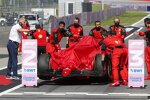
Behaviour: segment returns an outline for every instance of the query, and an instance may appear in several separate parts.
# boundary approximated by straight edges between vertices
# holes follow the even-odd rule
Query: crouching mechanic
[[[120,25],[120,19],[119,18],[115,18],[114,21],[114,25],[110,26],[109,31],[110,34],[115,34],[116,36],[120,38],[124,41],[124,39],[126,36],[126,31],[124,27],[125,26]]]
[[[62,49],[61,48],[61,47],[59,43],[64,36],[66,36],[66,30],[64,29],[65,27],[65,22],[64,21],[60,21],[59,23],[59,27],[52,30],[52,31],[49,37],[49,43],[47,43],[46,50],[47,53],[51,54],[53,52],[57,52]]]
[[[107,31],[105,29],[101,27],[100,22],[101,21],[95,21],[95,27],[92,29],[91,30],[89,34],[89,36],[91,36],[95,38],[95,39],[99,41],[103,39],[102,34],[103,31]]]
[[[144,78],[146,79],[144,80],[150,80],[150,18],[146,18],[145,17],[144,22],[146,29],[146,31],[144,32],[135,32],[134,34],[141,36],[144,36],[145,37],[147,46],[145,48],[145,59],[147,70],[148,76]]]
[[[46,53],[46,48],[47,38],[49,35],[49,34],[45,29],[44,31],[38,23],[35,27],[36,27],[36,31],[33,33],[33,37],[31,38],[36,39],[37,39],[38,45],[38,56],[39,58],[40,54],[42,54]]]
[[[83,37],[83,29],[81,25],[79,25],[80,21],[80,19],[79,18],[75,18],[74,20],[74,24],[70,25],[67,29],[67,32],[66,33],[69,38],[68,41],[68,45],[67,43],[66,47],[70,47],[71,46],[77,42],[78,42],[81,37],[82,35]]]
[[[120,85],[119,78],[119,73],[122,79],[122,85],[127,85],[127,80],[128,78],[126,74],[128,73],[125,71],[128,71],[123,69],[128,67],[126,67],[127,63],[126,65],[127,61],[127,48],[126,48],[124,43],[123,43],[122,39],[121,39],[114,34],[114,36],[112,33],[112,36],[108,36],[108,34],[104,31],[103,33],[102,31],[102,35],[104,39],[105,40],[103,40],[98,43],[103,47],[101,47],[103,52],[107,51],[106,50],[106,48],[110,49],[112,50],[111,55],[112,69],[112,73],[113,83],[108,86],[116,87],[114,86],[118,86]]]

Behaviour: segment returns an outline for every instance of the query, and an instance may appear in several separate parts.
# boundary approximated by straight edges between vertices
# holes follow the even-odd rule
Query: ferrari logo
[[[37,37],[40,39],[43,37],[41,34]]]

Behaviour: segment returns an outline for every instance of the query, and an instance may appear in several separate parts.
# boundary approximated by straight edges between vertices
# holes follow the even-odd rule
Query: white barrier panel
[[[23,40],[22,41],[22,84],[25,86],[37,86],[37,40],[25,39]]]
[[[128,54],[129,52],[128,59],[129,57],[129,62],[128,77],[128,81],[129,79],[128,86],[131,87],[144,87],[144,40],[129,40],[128,47],[129,45]]]

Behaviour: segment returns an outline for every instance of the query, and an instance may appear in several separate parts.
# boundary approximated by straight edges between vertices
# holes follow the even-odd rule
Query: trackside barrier
[[[22,85],[27,86],[37,86],[37,40],[25,39],[23,39],[22,42]]]
[[[144,40],[129,40],[129,44],[128,42],[129,47],[128,52],[129,50],[128,54],[129,52],[128,58],[129,58],[128,62],[129,61],[128,78],[129,82],[128,83],[128,87],[144,87]]]
[[[66,16],[58,18],[51,19],[49,23],[51,24],[50,27],[51,25],[51,30],[52,30],[57,27],[58,27],[60,21],[64,21],[66,24],[66,26],[68,26],[74,23],[73,22],[73,21],[75,17],[81,18],[80,19],[80,23],[81,25],[85,25],[89,23],[95,22],[97,20],[102,20],[107,19],[113,16],[117,16],[125,13],[126,12],[126,8],[111,8],[113,9],[109,9],[97,12],[86,12],[72,15],[68,16]]]

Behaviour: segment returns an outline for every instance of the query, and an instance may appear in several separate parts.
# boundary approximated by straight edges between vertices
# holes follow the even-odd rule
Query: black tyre
[[[105,63],[107,71],[107,75],[109,79],[110,78],[111,80],[112,76],[112,66],[111,62],[110,55],[106,55],[105,58]]]
[[[94,71],[98,71],[97,72],[100,77],[103,76],[110,78],[111,78],[111,65],[110,56],[108,55],[105,56],[104,61],[102,61],[102,55],[101,54],[97,54],[95,58],[94,67]]]
[[[46,54],[41,54],[38,59],[38,77],[43,80],[49,80],[53,77],[52,76],[50,73],[51,69],[52,70],[49,62],[50,58],[50,55]]]
[[[97,71],[98,75],[99,76],[103,76],[103,70],[102,59],[102,55],[101,54],[97,54],[95,57],[94,66],[94,71]]]

